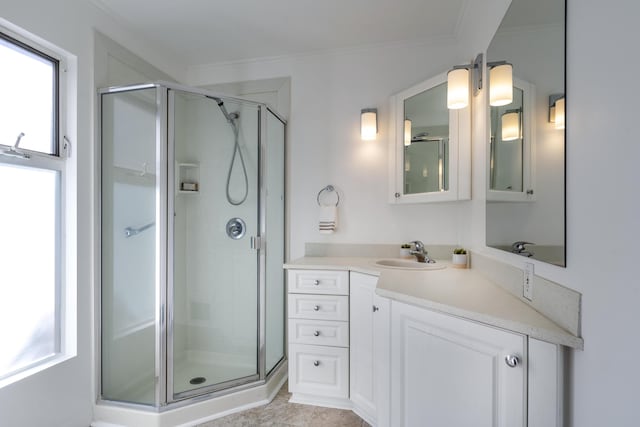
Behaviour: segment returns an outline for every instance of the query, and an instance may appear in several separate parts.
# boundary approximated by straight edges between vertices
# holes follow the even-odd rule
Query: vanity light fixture
[[[565,129],[565,99],[564,94],[555,94],[549,96],[549,122],[554,123],[556,129]]]
[[[512,103],[513,99],[513,68],[511,64],[504,61],[500,61],[496,62],[488,62],[487,65],[489,72],[489,97],[491,106],[504,106]]]
[[[521,110],[516,108],[515,110],[508,110],[502,115],[501,120],[501,141],[513,141],[521,138],[520,114]]]
[[[407,146],[411,145],[412,133],[412,122],[411,120],[407,118],[404,122],[404,145]]]
[[[374,108],[361,109],[361,140],[375,140],[378,131],[377,120],[377,110],[378,109]]]
[[[447,79],[447,107],[450,109],[461,109],[469,106],[469,84],[470,78],[472,83],[474,96],[476,96],[479,90],[482,89],[482,74],[483,54],[478,54],[472,63],[463,65],[456,65],[448,72]]]

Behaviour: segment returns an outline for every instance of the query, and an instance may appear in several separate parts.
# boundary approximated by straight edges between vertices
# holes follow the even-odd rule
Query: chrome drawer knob
[[[320,365],[320,361],[317,360],[313,362],[313,365],[317,367],[318,366]]]
[[[320,282],[319,280],[314,280],[313,284],[317,286],[321,283]]]
[[[519,365],[520,361],[519,357],[515,355],[507,355],[505,358],[505,362],[509,367],[514,368]]]
[[[320,309],[321,308],[317,305],[316,304],[313,308],[314,311],[319,311]]]
[[[379,307],[374,305],[372,308],[373,312],[375,312],[379,311]]]
[[[316,330],[313,335],[317,337],[320,335],[320,331],[318,330]]]

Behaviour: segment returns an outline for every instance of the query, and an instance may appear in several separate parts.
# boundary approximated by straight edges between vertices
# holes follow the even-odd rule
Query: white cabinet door
[[[525,336],[394,301],[392,305],[391,328],[391,425],[396,426],[439,426],[509,427],[526,426],[526,379],[527,365]],[[516,367],[507,366],[505,356],[517,356],[519,361]]]
[[[383,408],[388,402],[389,379],[388,381],[390,301],[375,294],[378,277],[351,272],[350,284],[350,398],[354,406],[354,411],[372,425],[388,425],[388,421],[379,421],[379,414],[388,419],[388,411]]]

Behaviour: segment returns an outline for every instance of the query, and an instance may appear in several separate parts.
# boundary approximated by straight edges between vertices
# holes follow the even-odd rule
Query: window
[[[50,50],[0,27],[0,136],[0,344],[0,386],[12,381],[14,377],[47,364],[65,353],[64,319],[66,247],[65,230],[66,159],[61,144],[60,73],[62,58],[52,54]]]

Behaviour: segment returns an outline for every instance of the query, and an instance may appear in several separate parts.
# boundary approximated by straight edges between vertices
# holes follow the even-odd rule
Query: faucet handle
[[[523,241],[517,241],[512,244],[512,252],[517,253],[521,252],[525,250],[525,245],[534,244],[534,243]]]
[[[419,252],[424,252],[424,243],[419,240],[409,242],[415,245],[415,250]]]

